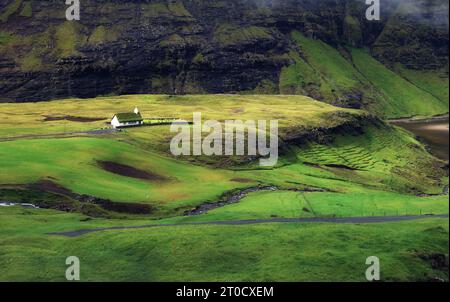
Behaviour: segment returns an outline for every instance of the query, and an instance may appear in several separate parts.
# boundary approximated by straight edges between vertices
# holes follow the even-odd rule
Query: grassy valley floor
[[[0,265],[3,269],[0,281],[65,281],[65,258],[76,254],[81,260],[81,280],[86,281],[293,281],[365,281],[365,261],[368,256],[377,255],[382,262],[382,277],[384,281],[429,281],[435,278],[448,279],[446,268],[433,268],[429,259],[435,254],[448,254],[448,219],[432,219],[409,222],[352,225],[318,224],[267,224],[248,226],[184,226],[171,228],[100,232],[75,238],[52,236],[45,234],[57,230],[72,230],[80,227],[131,224],[130,222],[86,221],[82,215],[43,210],[25,210],[18,208],[10,208],[1,210],[1,250]]]

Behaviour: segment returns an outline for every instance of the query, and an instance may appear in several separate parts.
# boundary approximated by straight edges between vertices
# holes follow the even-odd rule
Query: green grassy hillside
[[[442,71],[426,71],[414,70],[405,68],[398,64],[395,69],[396,69],[397,73],[416,86],[432,95],[440,100],[445,104],[446,102],[448,105],[449,95],[449,83],[448,72]]]
[[[319,142],[299,141],[302,145],[297,147],[290,146],[285,156],[281,157],[276,169],[261,169],[252,163],[237,167],[226,158],[208,158],[203,161],[193,157],[171,158],[169,143],[174,134],[169,132],[169,126],[152,126],[128,129],[119,133],[99,135],[87,134],[59,135],[58,131],[86,131],[102,128],[107,117],[113,115],[113,110],[124,111],[132,103],[139,106],[144,117],[178,117],[190,120],[189,114],[194,111],[202,111],[205,119],[227,120],[238,112],[241,120],[280,118],[280,136],[283,141],[297,135],[306,135],[315,128],[332,129],[344,123],[357,123],[354,119],[365,115],[361,111],[341,109],[303,97],[265,96],[196,96],[167,98],[163,96],[132,96],[117,98],[104,98],[79,102],[75,100],[57,101],[43,104],[3,104],[5,115],[21,121],[27,128],[21,128],[5,121],[3,131],[8,134],[1,143],[1,162],[4,172],[0,177],[0,183],[21,185],[43,181],[51,181],[75,193],[91,195],[116,201],[150,204],[163,213],[191,207],[203,202],[217,200],[224,193],[233,189],[263,184],[291,188],[308,186],[343,191],[361,190],[360,186],[368,186],[382,190],[393,190],[405,193],[438,193],[441,189],[443,172],[435,172],[434,167],[439,164],[415,139],[405,132],[386,126],[378,128],[368,124],[358,138],[345,133],[334,135],[334,143],[330,145]],[[105,170],[100,162],[110,162],[132,167],[149,175],[144,179]],[[72,117],[106,119],[93,122],[81,122],[77,119],[42,121],[49,117],[65,116],[70,113]],[[196,187],[199,182],[205,189],[199,191]],[[404,149],[400,156],[395,152],[400,148]],[[348,183],[338,186],[339,181]],[[18,138],[9,136],[14,133]],[[222,168],[217,169],[218,162]],[[228,170],[234,166],[234,171]]]
[[[310,95],[326,102],[341,106],[360,106],[385,118],[392,118],[416,116],[430,116],[447,113],[449,101],[448,94],[448,76],[444,72],[411,70],[397,65],[396,71],[390,69],[373,58],[366,50],[353,48],[347,49],[341,46],[339,49],[332,47],[321,41],[307,38],[298,32],[292,32],[292,38],[301,52],[292,51],[289,56],[295,63],[283,69],[280,76],[280,92],[287,94],[297,93]]]
[[[20,140],[2,143],[0,164],[2,168],[1,184],[22,184],[37,183],[43,180],[50,180],[76,193],[87,194],[116,201],[150,203],[162,211],[175,208],[181,205],[187,206],[217,198],[224,192],[244,185],[233,181],[234,173],[221,170],[214,170],[187,164],[159,156],[155,154],[115,140],[91,138],[67,138],[69,139],[37,140]],[[146,180],[114,174],[105,170],[99,165],[98,161],[108,161],[131,166],[155,176]],[[199,191],[195,184],[204,184],[204,190]]]
[[[390,118],[395,117],[407,117],[412,115],[427,116],[440,114],[448,112],[448,100],[439,99],[428,92],[401,77],[378,62],[362,50],[352,49],[352,55],[353,61],[358,69],[382,94],[386,96],[387,101],[384,105],[384,110],[386,117]],[[438,90],[437,94],[444,89],[445,86]],[[431,92],[431,85],[426,86]]]
[[[448,274],[424,260],[428,255],[448,253],[448,221],[441,219],[375,224],[312,224],[298,223],[222,226],[218,225],[180,226],[125,231],[111,230],[74,238],[56,237],[47,233],[92,228],[250,219],[348,217],[448,214],[448,196],[440,195],[448,180],[442,167],[446,165],[428,153],[422,144],[406,131],[390,126],[362,111],[338,108],[303,96],[245,96],[225,95],[191,96],[136,95],[82,100],[72,99],[45,103],[1,104],[0,151],[0,201],[31,202],[62,211],[0,207],[0,267],[6,269],[0,280],[61,281],[64,277],[66,256],[77,255],[82,260],[82,281],[307,281],[364,281],[365,258],[376,254],[384,261],[383,280],[428,280],[434,278],[448,279]],[[139,127],[101,134],[76,132],[102,129],[114,113],[133,109],[137,104],[145,119],[166,117],[192,119],[192,112],[203,112],[205,119],[279,119],[282,148],[278,165],[272,168],[260,168],[257,163],[219,158],[174,157],[167,151],[172,134],[168,125]],[[241,189],[274,186],[275,190],[249,193],[238,202],[213,209],[201,215],[187,216],[182,214],[206,203],[223,202]],[[97,203],[96,198],[109,199],[109,204]],[[150,211],[129,211],[143,208]]]

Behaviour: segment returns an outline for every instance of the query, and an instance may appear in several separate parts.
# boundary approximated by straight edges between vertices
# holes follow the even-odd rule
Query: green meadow
[[[42,103],[0,104],[0,201],[33,202],[45,208],[0,207],[0,281],[64,281],[66,257],[76,255],[82,260],[82,281],[364,281],[365,258],[378,254],[383,264],[383,281],[426,281],[435,278],[447,280],[449,274],[426,259],[437,254],[448,255],[448,219],[432,218],[432,214],[448,214],[448,195],[441,194],[449,179],[443,168],[446,163],[430,155],[423,144],[407,131],[390,125],[362,110],[338,108],[303,96],[202,95],[194,96],[136,95],[115,97],[111,96],[87,100],[69,99]],[[214,119],[222,123],[229,119],[254,120],[279,119],[281,150],[278,164],[270,168],[260,168],[255,159],[212,157],[174,157],[168,150],[173,135],[168,124],[125,129],[119,132],[94,133],[89,131],[109,128],[107,124],[115,113],[129,111],[138,106],[145,120],[174,118],[192,121],[192,112],[202,112],[203,120]],[[267,223],[255,225],[199,225],[161,226],[156,228],[102,231],[71,238],[52,235],[48,233],[94,228],[285,218],[315,218],[385,216],[402,216],[429,215],[424,220],[370,224],[296,223]],[[226,203],[201,215],[183,216],[185,212],[206,204],[220,201]],[[228,205],[227,199],[243,189],[273,186],[274,190],[253,192]],[[360,75],[350,74],[336,85],[353,83]],[[95,199],[107,200],[109,203],[96,203]]]
[[[81,262],[81,280],[86,281],[299,281],[365,281],[366,261],[367,256],[378,255],[382,264],[381,276],[384,281],[426,281],[432,278],[448,279],[447,271],[432,268],[422,257],[432,253],[448,253],[448,219],[433,219],[408,222],[354,225],[322,224],[266,224],[247,226],[190,226],[119,231],[107,231],[74,238],[52,236],[45,234],[57,230],[71,230],[86,227],[111,226],[110,221],[100,220],[86,221],[83,216],[47,210],[23,209],[15,207],[0,210],[1,281],[65,281],[65,260],[67,256],[77,255]],[[116,225],[125,224],[119,220]]]
[[[302,193],[289,191],[269,192],[254,193],[243,199],[238,203],[212,210],[205,214],[197,217],[174,218],[170,221],[182,222],[199,221],[218,221],[264,219],[279,218],[290,218],[337,217],[342,218],[372,216],[378,217],[383,216],[442,214],[448,214],[448,196],[420,197],[409,196],[396,193],[378,191],[359,193]]]
[[[279,119],[281,127],[292,127],[307,126],[311,127],[332,126],[343,120],[337,116],[333,119],[327,119],[327,114],[332,114],[336,112],[347,112],[357,115],[365,113],[350,109],[337,108],[305,96],[229,95],[195,95],[179,96],[157,95],[127,95],[125,96],[114,96],[98,97],[94,99],[69,99],[45,102],[45,106],[41,103],[29,103],[21,105],[6,103],[0,103],[0,138],[37,135],[54,134],[65,132],[80,132],[105,128],[109,128],[109,123],[115,113],[132,111],[136,105],[143,114],[144,119],[157,118],[179,118],[191,121],[193,112],[201,112],[204,120],[216,120],[221,121],[238,118],[243,120],[252,119]],[[79,117],[95,120],[86,122],[76,122],[70,121],[70,117]],[[135,128],[128,131],[139,132],[144,128]]]

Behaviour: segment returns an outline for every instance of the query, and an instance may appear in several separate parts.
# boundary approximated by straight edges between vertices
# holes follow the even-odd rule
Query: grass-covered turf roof
[[[115,115],[120,123],[129,122],[136,122],[143,121],[141,114],[132,112],[128,112],[130,113],[119,113]]]

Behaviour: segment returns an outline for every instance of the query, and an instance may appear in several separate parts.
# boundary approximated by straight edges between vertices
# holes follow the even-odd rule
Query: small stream
[[[4,207],[17,206],[22,206],[24,208],[40,208],[32,204],[27,203],[23,203],[7,202],[2,202],[4,201],[0,202],[0,207]]]
[[[421,139],[428,147],[431,153],[437,157],[444,160],[449,161],[449,116],[433,119],[415,121],[413,120],[402,120],[392,121],[391,123],[395,125],[399,126],[413,133]]]
[[[213,202],[205,203],[199,206],[192,210],[184,212],[184,216],[194,216],[203,214],[211,210],[222,207],[227,205],[236,203],[245,197],[250,193],[262,191],[276,191],[279,189],[274,186],[266,186],[262,187],[254,187],[241,190],[236,190],[238,191],[232,193],[228,193],[221,197],[221,201],[217,202]]]
[[[330,192],[325,189],[317,188],[293,189],[281,189],[275,186],[257,186],[259,187],[254,187],[238,190],[231,192],[226,193],[222,196],[218,202],[210,202],[202,204],[192,210],[186,211],[183,216],[194,216],[204,214],[211,210],[240,202],[243,198],[247,197],[248,194],[257,192],[266,191],[283,191],[306,192]]]

